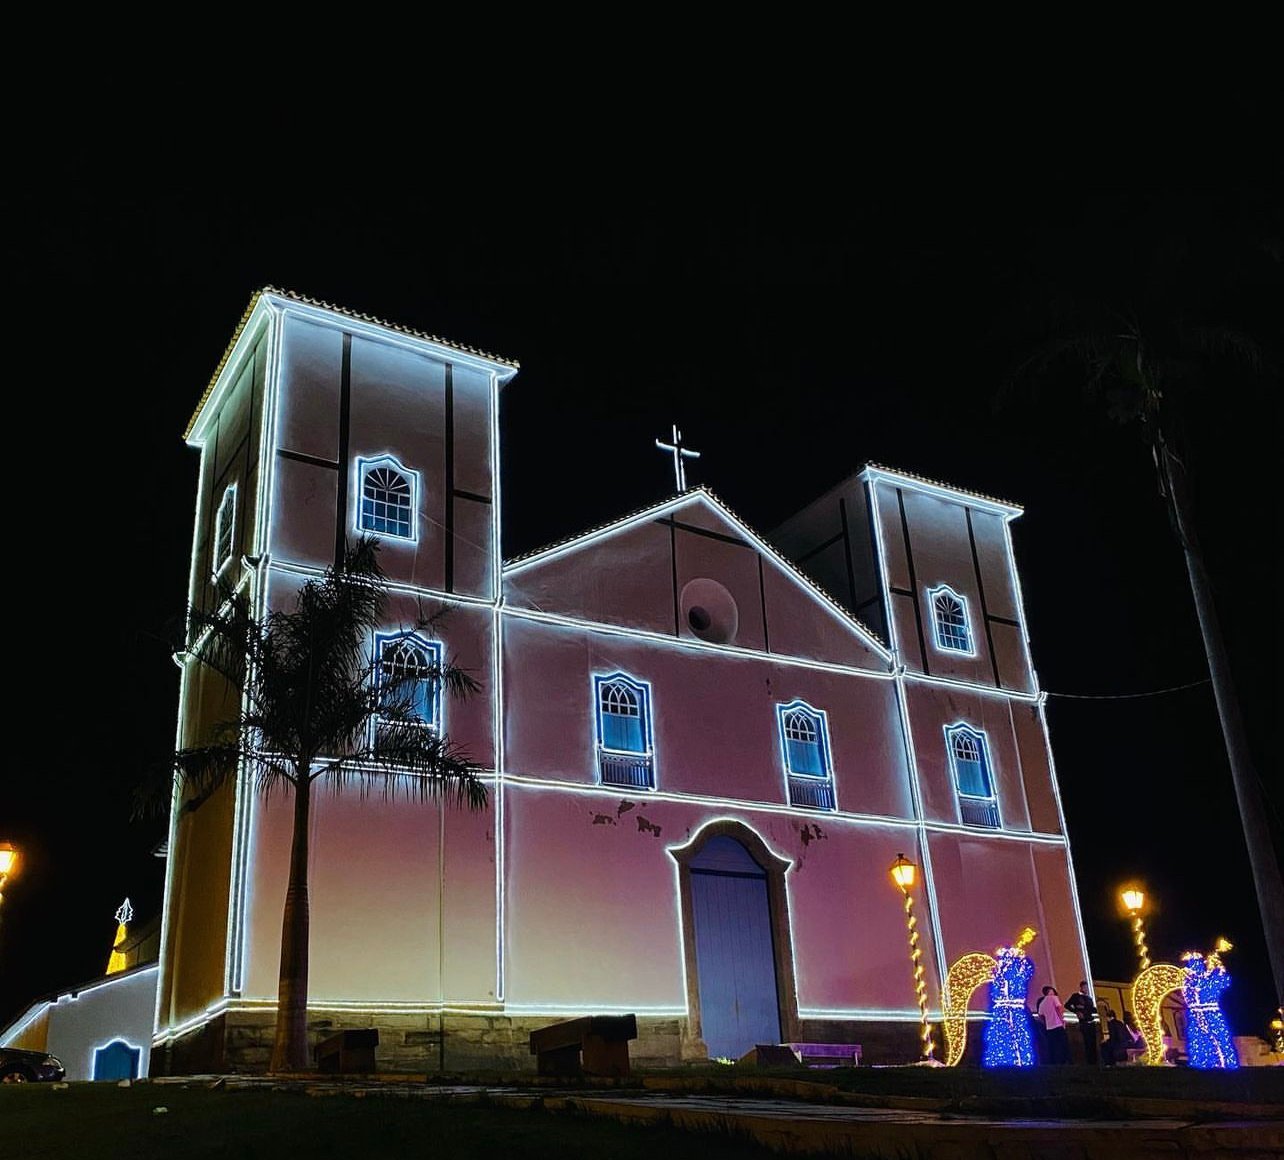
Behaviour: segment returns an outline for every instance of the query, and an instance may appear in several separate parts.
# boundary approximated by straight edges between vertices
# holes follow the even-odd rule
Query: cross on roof
[[[700,453],[683,447],[681,433],[674,423],[672,427],[672,443],[665,443],[659,439],[655,439],[656,447],[667,452],[671,452],[673,456],[676,486],[679,493],[685,492],[686,488],[685,467],[683,460],[687,458],[700,458]]]

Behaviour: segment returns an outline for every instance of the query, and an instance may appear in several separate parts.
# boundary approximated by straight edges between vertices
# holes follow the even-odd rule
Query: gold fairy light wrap
[[[1181,990],[1186,973],[1179,967],[1160,962],[1144,969],[1135,979],[1132,989],[1132,1007],[1139,1029],[1145,1038],[1146,1048],[1145,1064],[1160,1065],[1164,1063],[1163,1026],[1161,1011],[1162,1002],[1169,993]]]

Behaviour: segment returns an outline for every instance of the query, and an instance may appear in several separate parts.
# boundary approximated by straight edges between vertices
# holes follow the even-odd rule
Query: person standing
[[[1066,1000],[1065,1009],[1073,1013],[1077,1018],[1084,1045],[1085,1061],[1089,1066],[1096,1066],[1098,1062],[1098,1049],[1099,1035],[1096,1004],[1090,993],[1088,981],[1082,980],[1079,984],[1079,989]]]
[[[1066,1064],[1070,1062],[1068,1037],[1063,1018],[1063,1007],[1055,987],[1046,984],[1042,989],[1042,995],[1038,1003],[1037,1011],[1044,1023],[1047,1047],[1047,1061],[1051,1064]]]

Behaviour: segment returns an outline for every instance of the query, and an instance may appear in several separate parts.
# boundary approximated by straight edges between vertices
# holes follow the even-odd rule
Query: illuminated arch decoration
[[[233,556],[237,486],[233,482],[225,489],[216,514],[215,531],[215,544],[213,566],[213,575],[216,581]]]
[[[384,455],[376,458],[357,460],[358,491],[360,500],[357,511],[357,530],[411,541],[417,541],[417,519],[419,474],[406,468],[392,455]]]
[[[1000,820],[986,737],[985,733],[962,721],[945,728],[947,752],[959,807],[960,819],[963,824],[994,829],[1000,828]]]
[[[1218,942],[1216,949],[1206,956],[1198,952],[1187,952],[1181,957],[1184,965],[1182,991],[1188,1014],[1186,1034],[1186,1049],[1189,1066],[1199,1069],[1234,1069],[1239,1067],[1238,1057],[1225,1015],[1220,1006],[1220,997],[1230,985],[1231,979],[1221,960],[1221,953],[1232,948],[1224,939]]]
[[[928,596],[933,618],[935,644],[939,650],[971,656],[975,654],[966,599],[945,584],[928,590]]]
[[[1150,1065],[1161,1065],[1165,1063],[1163,1040],[1164,1033],[1161,1008],[1164,998],[1174,991],[1182,990],[1185,982],[1185,971],[1171,964],[1159,963],[1151,966],[1140,973],[1134,981],[1132,989],[1133,1011],[1146,1045],[1145,1064]]]
[[[798,699],[786,704],[777,705],[778,728],[790,804],[832,810],[835,805],[833,787],[832,763],[826,714]]]

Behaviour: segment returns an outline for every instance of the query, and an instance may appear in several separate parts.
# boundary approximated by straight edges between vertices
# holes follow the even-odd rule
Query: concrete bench
[[[810,1068],[831,1068],[860,1065],[861,1049],[860,1044],[843,1044],[792,1042],[787,1045],[803,1066]]]
[[[317,1069],[323,1073],[370,1074],[376,1072],[375,1049],[380,1041],[378,1029],[358,1029],[341,1031],[319,1042],[315,1050]]]
[[[532,1032],[530,1038],[530,1053],[537,1056],[538,1075],[565,1076],[584,1074],[596,1076],[626,1076],[630,1074],[628,1041],[637,1038],[636,1017],[631,1014],[624,1016],[589,1016],[561,1022]]]

